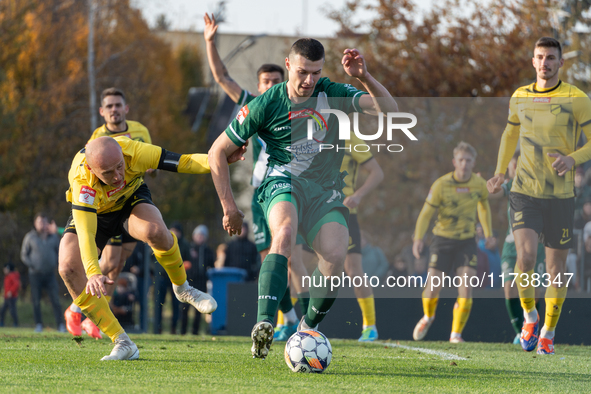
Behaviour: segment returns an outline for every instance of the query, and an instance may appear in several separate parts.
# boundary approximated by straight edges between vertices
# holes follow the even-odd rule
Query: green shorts
[[[255,242],[258,253],[266,249],[270,248],[271,244],[271,233],[265,217],[263,209],[258,201],[257,192],[256,188],[251,203],[251,209],[253,217],[253,230]]]
[[[296,208],[298,216],[298,231],[309,246],[313,245],[314,238],[323,224],[330,222],[339,222],[348,228],[349,210],[342,203],[344,196],[342,189],[344,183],[341,174],[330,188],[322,186],[304,178],[293,176],[291,178],[274,176],[266,178],[262,185],[258,189],[258,200],[262,207],[267,219],[272,207],[279,201],[290,201]]]
[[[514,273],[517,257],[515,243],[506,241],[503,246],[501,261],[501,268],[504,275],[504,282],[511,281],[515,278],[510,273]],[[542,276],[545,272],[545,248],[542,243],[538,243],[536,263],[534,268],[534,272]]]

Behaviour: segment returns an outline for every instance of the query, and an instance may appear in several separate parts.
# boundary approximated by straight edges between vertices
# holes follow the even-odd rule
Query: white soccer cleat
[[[139,358],[139,350],[137,346],[132,342],[126,334],[121,334],[115,341],[115,345],[109,356],[105,356],[100,361],[121,360],[135,360]]]
[[[253,358],[258,358],[265,359],[269,353],[271,345],[273,341],[274,332],[273,325],[266,321],[262,321],[255,324],[251,333],[251,338],[253,342],[252,346],[251,351]]]
[[[173,284],[173,289],[177,299],[181,302],[190,304],[196,308],[200,313],[209,314],[213,312],[217,309],[217,302],[213,297],[206,293],[200,291],[190,286],[189,286],[186,281],[184,285],[178,286]]]
[[[415,341],[419,341],[423,339],[426,335],[431,325],[434,320],[434,318],[427,320],[426,321],[424,317],[422,317],[417,324],[414,329],[413,334],[413,338]]]
[[[317,325],[314,327],[309,327],[305,322],[305,314],[301,319],[299,323],[297,328],[297,332],[303,331],[306,330],[318,331],[318,325]]]
[[[463,343],[465,342],[461,336],[457,337],[450,337],[450,338],[449,342],[455,344],[459,343]]]

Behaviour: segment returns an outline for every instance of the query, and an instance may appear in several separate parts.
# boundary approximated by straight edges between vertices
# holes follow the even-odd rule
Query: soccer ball
[[[332,356],[332,349],[329,341],[324,334],[313,330],[303,330],[292,335],[287,342],[284,353],[285,360],[290,369],[294,372],[323,373],[331,362]]]

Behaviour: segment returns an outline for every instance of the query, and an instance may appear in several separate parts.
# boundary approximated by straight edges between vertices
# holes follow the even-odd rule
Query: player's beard
[[[552,72],[552,70],[549,71],[544,74],[542,69],[542,72],[538,74],[540,78],[541,79],[545,80],[549,80],[551,79],[557,74],[558,70]]]

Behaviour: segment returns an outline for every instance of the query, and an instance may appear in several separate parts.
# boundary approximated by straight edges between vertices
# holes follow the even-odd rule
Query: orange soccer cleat
[[[82,332],[81,323],[82,313],[74,312],[68,307],[65,312],[64,315],[68,332],[75,336],[81,336]]]
[[[91,320],[87,318],[82,322],[81,327],[89,336],[98,340],[98,339],[102,339],[101,331],[100,330]]]

